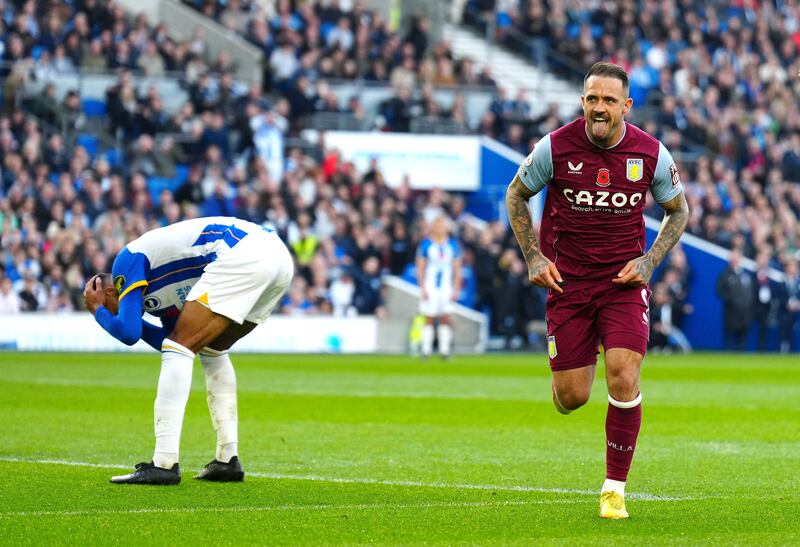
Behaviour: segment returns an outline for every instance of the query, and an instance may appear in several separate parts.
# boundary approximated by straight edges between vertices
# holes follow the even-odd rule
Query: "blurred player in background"
[[[250,222],[228,217],[211,217],[184,221],[148,232],[127,245],[116,257],[110,274],[98,274],[87,282],[84,293],[86,305],[102,328],[125,344],[132,345],[141,339],[161,352],[161,369],[154,407],[155,451],[151,462],[137,464],[134,473],[111,478],[113,483],[154,484],[178,484],[181,478],[178,460],[183,417],[190,390],[194,357],[199,352],[206,379],[209,409],[217,437],[216,456],[196,478],[213,481],[242,481],[244,474],[238,456],[238,419],[235,372],[226,350],[266,319],[285,292],[293,276],[293,262],[289,251],[275,233]],[[161,319],[162,328],[143,320],[145,311]]]
[[[565,415],[588,402],[601,341],[605,349],[606,371],[609,404],[606,421],[606,480],[601,489],[600,516],[606,518],[626,518],[625,487],[641,424],[640,366],[646,351],[649,333],[649,282],[653,272],[684,231],[688,218],[688,208],[675,164],[666,148],[656,139],[623,120],[632,105],[627,74],[620,66],[597,62],[586,74],[582,99],[583,117],[543,137],[523,163],[508,188],[506,198],[510,222],[527,262],[530,282],[549,289],[546,310],[547,329],[554,404]],[[648,189],[665,212],[661,230],[651,248],[645,253],[645,228],[643,213]],[[534,234],[527,200],[547,186],[547,191],[539,239]]]
[[[419,310],[426,320],[422,330],[422,356],[428,358],[432,352],[435,333],[440,355],[446,359],[450,357],[453,338],[453,333],[450,319],[453,303],[457,300],[461,289],[462,275],[461,267],[462,263],[461,251],[455,238],[450,237],[450,221],[444,216],[439,216],[432,223],[429,238],[422,240],[418,248],[416,260],[418,283],[422,290],[422,298]]]

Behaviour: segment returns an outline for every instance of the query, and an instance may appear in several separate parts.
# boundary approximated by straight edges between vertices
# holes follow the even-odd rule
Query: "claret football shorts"
[[[624,348],[645,355],[649,338],[649,299],[652,291],[647,287],[618,286],[610,282],[585,282],[570,281],[565,285],[563,295],[552,291],[548,294],[546,315],[547,329],[547,344],[551,369],[555,371],[572,369],[596,364],[601,341],[605,349]]]
[[[214,312],[227,317],[239,324],[246,321],[258,324],[264,322],[278,303],[288,288],[293,275],[293,260],[288,250],[275,233],[264,231],[256,231],[249,234],[232,248],[207,266],[187,297],[187,301],[199,301]]]

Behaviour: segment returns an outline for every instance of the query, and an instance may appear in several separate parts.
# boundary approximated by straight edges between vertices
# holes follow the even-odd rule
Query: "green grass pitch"
[[[150,457],[152,449],[152,407],[159,368],[159,355],[104,354],[100,355],[4,353],[0,355],[0,544],[270,544],[375,543],[619,545],[700,544],[782,545],[800,543],[800,359],[796,356],[735,355],[647,356],[643,370],[644,422],[628,487],[628,521],[605,521],[597,517],[598,489],[604,477],[604,422],[606,403],[601,365],[591,403],[569,416],[560,416],[552,407],[547,363],[543,354],[458,357],[449,363],[384,356],[338,356],[232,355],[239,379],[240,454],[248,476],[243,484],[208,484],[190,479],[213,456],[214,436],[206,407],[202,370],[195,364],[193,389],[184,425],[181,460],[184,482],[175,488],[110,485],[107,479]]]

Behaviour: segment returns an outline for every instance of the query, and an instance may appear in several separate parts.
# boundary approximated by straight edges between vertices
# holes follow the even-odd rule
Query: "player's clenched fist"
[[[563,293],[563,289],[558,285],[564,282],[554,263],[546,257],[542,255],[538,255],[532,259],[528,265],[529,277],[529,281],[533,284],[545,288],[551,289],[559,293]]]

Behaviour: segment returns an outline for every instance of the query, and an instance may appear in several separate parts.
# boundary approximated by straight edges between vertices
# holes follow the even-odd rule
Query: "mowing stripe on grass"
[[[283,395],[313,397],[389,398],[462,400],[481,400],[503,402],[509,402],[530,401],[534,402],[549,401],[551,396],[536,397],[536,394],[516,396],[503,394],[497,395],[485,392],[459,393],[428,392],[422,391],[389,391],[367,390],[330,391],[324,390],[256,388],[245,386],[237,387],[239,393],[259,393],[269,395]],[[6,378],[0,379],[0,383],[49,386],[56,387],[77,387],[141,389],[154,390],[157,386],[151,382],[146,383],[108,380],[97,380],[89,381],[80,379],[54,378],[31,379],[27,378]],[[206,392],[205,388],[198,385],[193,387],[191,391]]]
[[[559,499],[561,500],[513,500],[493,502],[429,502],[390,504],[386,503],[366,504],[321,504],[299,505],[260,506],[248,507],[198,507],[174,508],[109,509],[66,510],[58,511],[34,511],[0,512],[0,518],[58,516],[85,516],[105,514],[144,514],[195,513],[258,512],[281,511],[297,511],[310,510],[315,511],[334,510],[338,511],[355,510],[419,509],[438,508],[471,508],[494,507],[507,507],[531,505],[549,505],[595,503],[591,500]]]
[[[323,482],[347,484],[367,484],[371,485],[470,490],[502,491],[507,492],[525,492],[597,496],[598,492],[594,490],[537,487],[525,485],[496,485],[428,482],[414,481],[388,480],[365,478],[354,478],[326,477],[314,475],[300,475],[258,472],[247,472],[247,477],[263,478],[267,479]],[[48,465],[58,465],[110,469],[129,469],[130,465],[82,462],[78,461],[49,459],[35,459],[13,456],[0,456],[0,461],[14,463],[24,463]],[[631,493],[625,496],[629,499],[648,501],[683,501],[696,498],[660,496],[647,493]]]

